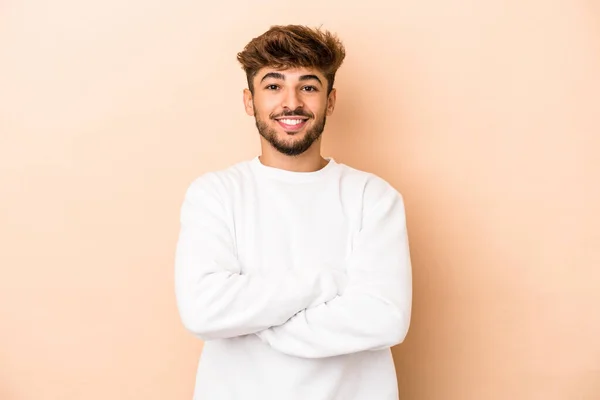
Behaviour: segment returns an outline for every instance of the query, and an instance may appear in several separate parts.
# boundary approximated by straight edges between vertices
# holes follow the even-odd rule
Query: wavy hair
[[[328,93],[332,91],[336,72],[342,64],[345,57],[345,48],[337,36],[327,31],[300,25],[289,25],[283,26],[275,25],[261,35],[251,40],[242,51],[237,54],[237,59],[246,73],[249,90],[254,92],[253,80],[260,68],[269,67],[280,70],[292,68],[316,68],[324,75],[328,83]]]

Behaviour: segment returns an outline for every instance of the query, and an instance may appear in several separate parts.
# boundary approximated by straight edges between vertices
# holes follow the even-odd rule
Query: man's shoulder
[[[376,173],[363,170],[344,164],[340,164],[342,179],[346,180],[349,182],[360,185],[366,197],[371,198],[379,198],[387,194],[394,193],[398,193],[395,187],[386,179]]]
[[[242,181],[250,172],[250,161],[245,160],[220,169],[205,171],[192,180],[188,188],[188,191],[200,191],[206,194],[218,195],[223,195],[230,190],[232,186]]]

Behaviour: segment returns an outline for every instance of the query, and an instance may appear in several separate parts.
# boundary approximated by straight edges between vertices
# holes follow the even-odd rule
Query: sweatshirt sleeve
[[[224,203],[215,189],[215,184],[202,177],[192,183],[188,189],[181,210],[181,226],[175,255],[175,291],[178,310],[184,326],[197,336],[204,340],[227,338],[255,333],[274,325],[280,325],[302,309],[333,299],[338,293],[338,276],[332,268],[306,268],[294,270],[282,268],[280,274],[254,275],[244,273],[236,256],[233,236],[227,222],[228,218]]]
[[[399,193],[391,188],[364,216],[362,226],[354,243],[352,253],[346,263],[348,284],[343,293],[332,301],[301,311],[284,324],[259,332],[258,336],[276,350],[294,356],[308,358],[319,358],[387,348],[402,342],[407,334],[410,322],[412,298],[412,276],[403,200]]]

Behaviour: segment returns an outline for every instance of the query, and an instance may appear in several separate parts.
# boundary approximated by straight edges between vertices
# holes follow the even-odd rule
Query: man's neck
[[[264,148],[262,154],[259,158],[260,161],[263,165],[284,170],[295,172],[315,172],[325,167],[330,162],[321,156],[320,151],[312,152],[310,150],[298,156],[291,156],[285,155],[276,151],[264,151]]]

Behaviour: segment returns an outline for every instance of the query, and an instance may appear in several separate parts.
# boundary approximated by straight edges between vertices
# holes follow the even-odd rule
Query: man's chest
[[[247,192],[233,203],[237,205],[232,209],[231,226],[237,255],[245,272],[268,273],[275,270],[293,268],[300,268],[305,265],[342,265],[352,250],[352,240],[357,231],[360,212],[358,207],[343,201],[332,187],[318,193],[314,192],[307,196],[304,192],[286,191],[282,193],[277,191],[257,193]]]

